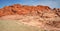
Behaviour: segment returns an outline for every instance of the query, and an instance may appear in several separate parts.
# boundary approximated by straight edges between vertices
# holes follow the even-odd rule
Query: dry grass
[[[13,21],[12,19],[12,21],[8,20],[0,20],[0,31],[45,31],[33,26],[29,26],[22,23],[18,23],[17,21]]]

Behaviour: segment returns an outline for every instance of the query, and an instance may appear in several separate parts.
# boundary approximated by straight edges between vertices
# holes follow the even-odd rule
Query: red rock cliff
[[[51,11],[51,8],[47,6],[38,5],[36,6],[30,6],[17,4],[13,4],[15,5],[7,6],[6,6],[0,9],[0,16],[11,15],[17,14],[22,15],[31,14],[35,14],[45,12],[47,12]],[[36,12],[37,12],[38,13],[36,13]]]

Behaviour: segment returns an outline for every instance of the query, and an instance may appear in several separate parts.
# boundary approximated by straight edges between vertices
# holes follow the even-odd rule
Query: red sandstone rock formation
[[[54,8],[54,9],[51,9],[50,7],[47,6],[37,5],[37,6],[27,6],[27,5],[20,5],[20,4],[15,4],[10,6],[6,6],[0,9],[0,16],[2,17],[2,16],[5,16],[5,15],[14,15],[14,16],[11,17],[14,17],[13,19],[15,18],[16,19],[15,17],[15,14],[18,14],[18,15],[34,15],[34,16],[31,17],[33,17],[36,18],[36,16],[35,15],[38,15],[38,17],[37,17],[36,21],[40,21],[39,23],[42,21],[43,21],[43,24],[41,24],[43,26],[43,24],[46,24],[44,25],[45,28],[47,26],[47,29],[49,28],[49,29],[53,29],[54,28],[55,29],[55,28],[58,28],[60,30],[60,8]],[[35,19],[32,18],[32,19],[30,18],[30,16],[27,18],[27,16],[25,16],[24,20],[26,18],[29,19],[30,18],[30,19],[35,21]],[[6,16],[5,18],[7,18]],[[20,17],[20,16],[17,16]],[[21,16],[24,17],[24,16]],[[37,19],[39,19],[37,20]],[[4,17],[3,17],[4,18]],[[10,18],[11,19],[11,18]],[[23,21],[23,20],[22,20]],[[26,20],[25,20],[26,21]],[[28,21],[29,21],[29,20]]]
[[[6,6],[0,9],[0,16],[10,15],[17,14],[21,15],[32,14],[37,14],[37,12],[40,13],[42,12],[40,11],[45,12],[46,11],[47,12],[51,10],[51,8],[47,6],[40,6],[42,5],[34,6],[30,6],[17,4],[13,4],[15,5],[7,6]]]

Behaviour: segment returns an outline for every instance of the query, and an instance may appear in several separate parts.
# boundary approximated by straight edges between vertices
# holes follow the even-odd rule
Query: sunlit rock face
[[[52,30],[60,30],[60,8],[56,8],[52,9],[50,7],[46,6],[39,5],[35,6],[22,5],[18,4],[13,4],[15,5],[6,6],[0,9],[0,19],[3,20],[17,20],[24,23],[25,24],[26,24],[30,25],[35,26],[46,29],[49,30],[47,29]]]
[[[51,10],[48,6],[40,6],[42,5],[34,6],[30,6],[26,5],[14,4],[15,5],[7,6],[6,6],[1,9],[0,10],[0,16],[11,15],[16,14],[23,15],[32,14],[36,14],[44,12],[47,12]]]

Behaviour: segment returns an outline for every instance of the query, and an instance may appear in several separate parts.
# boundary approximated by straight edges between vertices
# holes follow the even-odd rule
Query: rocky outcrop
[[[45,12],[47,12],[51,10],[52,9],[47,6],[40,6],[42,5],[34,6],[30,6],[17,4],[15,4],[10,6],[5,6],[4,8],[0,9],[0,16],[10,15],[17,14],[21,15],[32,14],[32,15],[35,14],[41,13],[47,11]],[[42,11],[43,12],[41,12],[41,11]]]
[[[56,30],[60,30],[60,8],[56,8],[52,9],[50,7],[46,6],[39,5],[35,6],[22,5],[18,4],[13,4],[15,5],[6,6],[0,9],[0,19],[3,19],[1,20],[5,19],[9,19],[9,18],[13,20],[18,20],[24,22],[22,21],[26,21],[23,23],[29,24],[34,26],[35,24],[37,27],[37,23],[39,26],[38,27],[44,26],[44,29],[47,29],[52,30],[52,29]],[[26,23],[28,21],[31,23]],[[33,24],[31,24],[32,21]],[[13,18],[12,19],[12,17],[13,17]],[[35,22],[35,20],[36,20],[36,21]],[[33,23],[33,21],[34,21],[34,22]],[[41,23],[42,23],[42,24],[41,25]]]
[[[54,8],[53,10],[60,18],[60,8]]]

